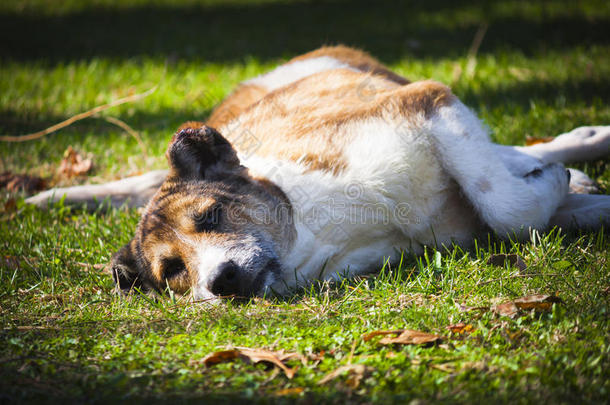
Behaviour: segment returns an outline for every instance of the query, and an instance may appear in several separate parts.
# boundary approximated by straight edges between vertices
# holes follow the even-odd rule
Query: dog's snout
[[[209,281],[209,289],[212,294],[219,296],[225,296],[240,294],[240,277],[239,273],[240,271],[239,266],[232,261],[228,261],[220,265],[216,273],[211,278]]]

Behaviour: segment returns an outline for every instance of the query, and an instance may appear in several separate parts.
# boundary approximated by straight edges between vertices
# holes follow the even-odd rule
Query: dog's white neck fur
[[[285,281],[289,286],[301,281],[335,278],[346,273],[352,275],[380,268],[386,259],[396,259],[403,248],[420,254],[422,245],[435,242],[431,228],[446,199],[445,194],[451,184],[431,151],[428,137],[424,136],[425,127],[415,127],[398,137],[393,124],[381,119],[372,119],[339,129],[352,132],[353,141],[346,152],[347,166],[340,176],[320,171],[308,171],[304,164],[254,156],[242,160],[253,174],[266,177],[280,187],[287,195],[293,206],[297,237],[293,248],[282,257],[285,268]],[[413,167],[417,167],[417,176],[413,176]]]

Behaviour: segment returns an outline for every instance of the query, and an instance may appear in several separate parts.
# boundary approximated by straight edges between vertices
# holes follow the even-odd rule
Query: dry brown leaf
[[[492,265],[500,267],[504,267],[506,262],[510,263],[511,266],[516,267],[522,272],[527,271],[527,266],[524,261],[519,255],[515,254],[494,254],[489,257],[487,264]]]
[[[274,365],[281,369],[288,378],[292,379],[296,372],[297,368],[289,368],[282,361],[294,358],[298,358],[302,361],[305,361],[303,356],[297,353],[292,353],[274,352],[262,349],[254,349],[242,347],[238,347],[238,348],[214,352],[204,357],[203,362],[207,367],[222,363],[232,361],[239,358],[254,363],[264,362]]]
[[[526,140],[525,142],[526,146],[530,146],[542,143],[547,143],[552,141],[556,138],[552,137],[540,137],[526,136]]]
[[[29,193],[42,190],[48,187],[45,180],[39,177],[27,175],[28,174],[17,174],[7,171],[0,174],[0,188],[5,188],[9,192],[15,192],[22,191]]]
[[[368,333],[362,335],[362,340],[366,342],[371,340],[372,339],[377,336],[393,335],[397,335],[401,334],[404,330],[387,330],[385,331],[376,331]]]
[[[438,343],[442,342],[443,338],[439,335],[431,334],[413,330],[403,330],[398,337],[386,337],[378,341],[378,343],[384,345],[398,344],[413,345],[429,345]]]
[[[470,324],[460,323],[457,324],[455,324],[447,326],[447,329],[456,334],[461,334],[470,333],[476,329]]]
[[[491,311],[503,316],[514,317],[522,310],[547,311],[551,309],[553,303],[563,303],[562,299],[554,295],[547,295],[538,294],[534,295],[526,296],[517,299],[493,306]]]
[[[354,389],[358,387],[365,374],[369,371],[369,368],[364,365],[360,364],[349,364],[340,367],[333,371],[329,373],[318,382],[318,385],[322,385],[328,382],[337,378],[345,373],[348,375],[346,382],[350,387]]]
[[[556,296],[552,295],[547,295],[537,294],[519,298],[513,301],[518,308],[524,310],[547,311],[551,309],[553,303],[563,303],[562,299]]]
[[[496,305],[491,308],[492,312],[502,316],[512,317],[516,316],[519,312],[519,310],[517,306],[511,301],[512,302],[507,302]]]
[[[295,396],[300,394],[304,391],[304,387],[293,387],[291,388],[287,388],[279,390],[274,393],[275,396]]]
[[[66,177],[69,178],[86,174],[91,170],[92,166],[92,159],[85,159],[69,145],[65,152],[59,168],[59,172]]]

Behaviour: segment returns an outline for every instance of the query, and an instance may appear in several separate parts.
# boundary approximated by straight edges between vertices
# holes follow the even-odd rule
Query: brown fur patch
[[[419,114],[429,117],[439,108],[452,102],[455,98],[448,87],[433,81],[418,82],[403,86],[377,75],[361,73],[345,69],[339,69],[317,73],[272,92],[244,112],[240,117],[240,130],[246,129],[257,139],[259,146],[254,153],[260,156],[270,156],[302,162],[311,170],[322,170],[337,174],[347,167],[343,152],[352,140],[346,125],[370,118],[378,117],[398,123],[405,121],[412,122]],[[230,128],[224,127],[219,129],[229,140],[234,137]]]
[[[266,89],[260,86],[248,84],[241,85],[235,90],[218,106],[214,110],[206,122],[207,125],[217,128],[226,125],[236,118],[247,108],[265,96],[268,92]]]

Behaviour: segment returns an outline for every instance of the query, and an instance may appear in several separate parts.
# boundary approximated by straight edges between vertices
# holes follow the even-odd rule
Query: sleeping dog
[[[529,229],[570,228],[597,228],[610,222],[610,196],[587,194],[595,185],[583,172],[564,168],[562,163],[603,158],[610,152],[610,127],[582,127],[557,137],[551,142],[527,147],[494,145],[478,118],[445,85],[432,81],[408,82],[362,51],[340,46],[325,47],[296,58],[270,72],[243,83],[216,108],[206,123],[191,122],[183,125],[173,137],[166,152],[169,169],[106,184],[50,190],[27,200],[41,206],[65,196],[65,202],[94,204],[108,197],[113,205],[146,206],[133,239],[113,256],[111,267],[118,289],[163,290],[168,287],[178,294],[190,293],[194,299],[212,299],[216,297],[263,295],[269,291],[284,292],[302,282],[362,274],[379,268],[383,260],[398,260],[403,249],[418,255],[427,246],[469,245],[476,236],[491,231],[503,237],[526,238]]]

